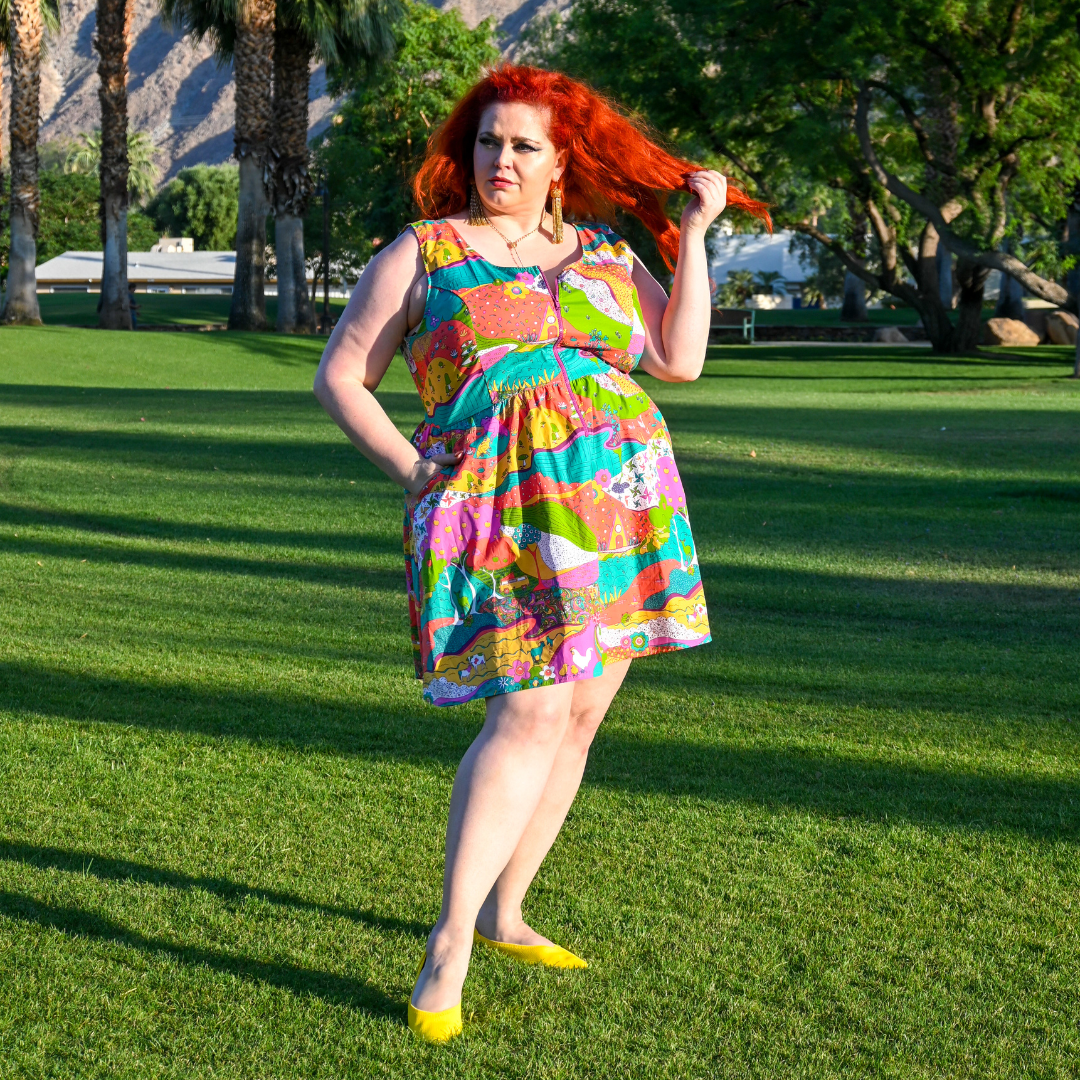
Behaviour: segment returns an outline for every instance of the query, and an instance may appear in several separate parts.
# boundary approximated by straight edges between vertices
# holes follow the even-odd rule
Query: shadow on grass
[[[633,793],[651,793],[806,810],[828,818],[853,817],[875,822],[904,821],[934,827],[1016,832],[1050,840],[1080,841],[1080,785],[1069,781],[949,771],[785,749],[747,748],[669,739],[645,739],[603,729],[592,752],[586,783]],[[478,709],[461,710],[455,718],[442,710],[394,710],[364,702],[353,707],[235,691],[213,694],[192,686],[170,687],[86,676],[12,663],[0,665],[0,709],[87,722],[111,723],[242,739],[422,765],[436,763],[452,769],[473,737],[479,717]]]
[[[0,859],[40,869],[46,868],[92,876],[104,881],[127,881],[167,887],[183,891],[197,889],[213,894],[229,902],[238,903],[250,898],[285,907],[348,920],[384,932],[406,934],[424,940],[431,928],[422,923],[381,916],[371,911],[311,901],[281,891],[244,885],[221,877],[192,876],[123,859],[117,859],[97,854],[43,846],[32,845],[0,839]]]
[[[305,548],[315,551],[347,552],[358,555],[391,555],[404,557],[401,539],[384,537],[358,528],[354,531],[325,532],[256,528],[234,525],[162,521],[134,514],[98,514],[82,511],[46,510],[0,502],[0,524],[51,529],[70,529],[125,540],[166,540],[201,543],[208,540],[218,543],[248,544],[270,548]],[[274,565],[267,559],[229,557],[227,561],[250,567],[246,572],[257,573],[259,564]],[[35,537],[37,544],[72,546],[71,541],[58,541],[43,537]],[[370,523],[370,513],[362,514],[352,498],[353,517]],[[4,545],[15,550],[18,546],[9,540]],[[103,551],[97,546],[92,546],[95,552]],[[84,550],[86,543],[75,545]]]
[[[373,986],[361,980],[281,962],[267,962],[174,943],[169,941],[148,937],[94,913],[79,909],[47,904],[21,894],[0,890],[0,915],[20,922],[58,931],[70,937],[115,943],[150,955],[169,959],[190,967],[204,967],[216,972],[283,989],[297,996],[316,997],[335,1005],[341,1005],[400,1022],[404,1016],[404,1006]]]

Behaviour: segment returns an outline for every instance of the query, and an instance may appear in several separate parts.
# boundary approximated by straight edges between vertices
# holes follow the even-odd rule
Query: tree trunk
[[[100,59],[98,70],[100,81],[99,92],[102,120],[99,208],[103,256],[99,326],[108,329],[132,330],[127,270],[127,223],[129,166],[127,148],[127,106],[126,85],[131,13],[130,0],[98,0],[95,43]]]
[[[995,316],[1023,321],[1025,320],[1025,310],[1023,304],[1023,288],[1014,278],[1002,271],[999,276],[1001,280],[998,303],[995,310]]]
[[[36,241],[40,199],[37,150],[40,85],[40,59],[44,28],[38,0],[9,0],[11,85],[10,148],[11,164],[10,241],[7,297],[2,318],[4,323],[40,325],[41,319],[36,290]]]
[[[1069,298],[1066,308],[1075,314],[1080,314],[1080,180],[1074,186],[1072,197],[1067,213],[1063,241],[1064,253],[1077,259],[1077,265],[1067,272],[1066,282]]]
[[[268,193],[276,220],[275,245],[278,268],[278,303],[276,327],[278,331],[312,333],[315,328],[313,305],[308,300],[305,267],[303,221],[313,186],[309,171],[307,145],[309,77],[312,48],[305,35],[298,30],[281,24],[280,18],[275,30],[273,120],[268,171]]]
[[[866,295],[865,286],[861,278],[851,272],[846,272],[844,280],[844,296],[841,314],[841,321],[850,322],[867,322]]]
[[[867,322],[866,303],[866,289],[864,281],[856,274],[849,270],[845,275],[841,321],[858,322]],[[861,266],[865,266],[867,251],[867,215],[862,205],[857,200],[849,200],[849,208],[852,220],[852,253]]]
[[[235,103],[234,152],[239,161],[239,200],[237,228],[235,277],[228,325],[230,329],[261,330],[266,326],[264,287],[266,219],[269,208],[264,183],[271,118],[271,91],[275,0],[240,0],[237,7],[236,32],[234,53]]]
[[[955,351],[961,353],[974,352],[981,342],[983,308],[985,287],[990,272],[988,268],[958,259],[956,269],[956,277],[960,287],[958,306],[958,318],[955,335]]]
[[[937,273],[939,288],[939,294],[942,304],[951,311],[955,304],[952,267],[952,255],[944,245],[939,243],[937,254]]]
[[[5,185],[3,167],[3,149],[2,138],[0,138],[0,235],[2,235],[5,227],[3,210],[4,204],[4,191]],[[8,43],[0,38],[0,115],[3,110],[3,81],[2,59],[3,53]],[[5,292],[4,281],[0,278],[0,314],[4,308],[4,296]]]

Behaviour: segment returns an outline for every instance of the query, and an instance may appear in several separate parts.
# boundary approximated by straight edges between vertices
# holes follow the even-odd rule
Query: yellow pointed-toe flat
[[[548,967],[566,969],[583,969],[589,967],[586,961],[558,945],[527,946],[497,941],[485,937],[474,929],[474,941],[498,950],[522,963],[533,964],[541,964]]]
[[[447,1009],[433,1012],[417,1009],[410,1000],[408,1007],[408,1026],[411,1031],[423,1040],[434,1043],[444,1043],[461,1034],[463,1028],[460,1002]],[[419,978],[427,959],[425,950],[415,976]]]
[[[408,1025],[410,1030],[423,1040],[434,1043],[445,1043],[460,1035],[463,1029],[460,1003],[447,1009],[435,1012],[420,1010],[410,1003],[408,1007]]]

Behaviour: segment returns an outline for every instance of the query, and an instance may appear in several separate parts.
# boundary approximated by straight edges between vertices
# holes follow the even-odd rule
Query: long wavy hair
[[[560,183],[565,211],[580,220],[610,220],[619,209],[635,215],[653,235],[666,265],[672,270],[678,257],[679,229],[666,215],[656,192],[689,191],[687,176],[701,167],[668,153],[642,124],[622,114],[613,102],[581,82],[557,72],[503,62],[463,95],[447,119],[429,137],[425,160],[413,181],[413,196],[424,214],[439,219],[467,207],[474,145],[482,113],[492,102],[523,102],[549,111],[550,137],[556,148],[567,151],[566,167]],[[766,204],[753,199],[733,183],[728,186],[727,204],[745,211],[773,227]]]

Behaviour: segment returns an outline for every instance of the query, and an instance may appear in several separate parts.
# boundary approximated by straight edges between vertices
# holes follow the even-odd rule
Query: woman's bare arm
[[[705,237],[708,228],[726,206],[726,178],[720,173],[705,171],[692,174],[688,182],[694,195],[683,212],[680,230],[680,246],[670,299],[662,287],[638,260],[634,265],[633,280],[638,291],[645,327],[645,347],[639,368],[659,379],[671,382],[692,381],[701,375],[707,349],[711,306]]]
[[[398,430],[373,395],[406,334],[422,318],[426,296],[426,277],[416,238],[408,230],[369,262],[326,346],[314,382],[314,395],[359,451],[398,484],[416,494],[441,465],[456,463],[460,454],[440,454],[426,460]]]

